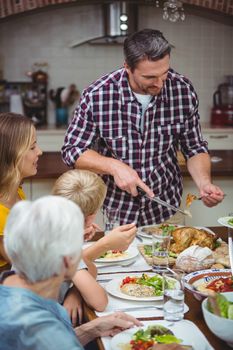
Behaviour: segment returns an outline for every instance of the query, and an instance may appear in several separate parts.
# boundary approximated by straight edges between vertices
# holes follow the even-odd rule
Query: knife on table
[[[173,210],[174,211],[179,212],[184,215],[191,217],[191,213],[188,211],[184,210],[184,211],[178,208],[177,208],[169,203],[166,202],[162,200],[158,197],[152,197],[148,196],[146,192],[140,188],[138,186],[137,188],[138,192],[145,196],[152,201],[153,201],[161,205],[169,208]]]

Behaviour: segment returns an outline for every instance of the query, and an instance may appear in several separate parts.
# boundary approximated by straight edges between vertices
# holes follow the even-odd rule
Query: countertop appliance
[[[213,96],[213,103],[214,105],[211,112],[211,124],[215,126],[233,126],[233,75],[230,75],[226,76],[226,80],[227,81],[219,85]]]

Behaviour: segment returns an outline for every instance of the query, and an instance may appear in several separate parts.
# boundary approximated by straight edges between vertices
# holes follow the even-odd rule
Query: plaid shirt
[[[180,205],[183,188],[181,175],[176,154],[179,146],[186,159],[200,153],[208,153],[207,144],[202,137],[199,123],[198,102],[196,93],[190,82],[184,77],[170,69],[163,88],[158,96],[153,96],[142,119],[141,117],[142,107],[129,86],[126,70],[123,68],[101,78],[84,90],[80,103],[77,107],[72,121],[68,128],[62,150],[63,161],[69,166],[73,166],[78,157],[88,149],[93,149],[104,156],[119,159],[137,171],[140,178],[154,191],[155,195],[177,207]],[[120,220],[121,224],[125,223],[136,222],[138,226],[159,223],[164,221],[175,214],[172,210],[149,200],[144,196],[133,197],[126,192],[121,190],[115,185],[113,176],[103,174],[103,178],[108,188],[104,206],[118,208],[120,212]],[[143,119],[143,133],[141,132],[140,123]]]

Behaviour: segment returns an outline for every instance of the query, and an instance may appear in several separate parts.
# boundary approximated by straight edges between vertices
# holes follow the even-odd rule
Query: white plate
[[[105,287],[106,291],[113,296],[115,296],[115,297],[127,300],[140,301],[152,301],[163,300],[163,296],[145,297],[140,297],[132,296],[122,293],[120,287],[121,284],[123,279],[128,276],[134,277],[133,276],[135,275],[132,273],[128,273],[124,276],[120,278],[115,278],[107,283]],[[147,273],[147,275],[151,277],[157,274],[153,273]],[[136,277],[138,277],[141,275],[137,275],[135,274]]]
[[[217,220],[219,224],[220,223],[222,225],[227,227],[233,229],[233,225],[230,225],[228,222],[228,220],[233,218],[232,216],[228,216],[226,217],[222,217]]]
[[[128,254],[125,256],[121,256],[113,258],[99,258],[95,260],[95,262],[104,263],[109,263],[114,262],[112,263],[120,262],[135,258],[139,253],[137,247],[129,247],[125,252]]]
[[[170,329],[174,334],[178,338],[183,340],[183,345],[191,345],[194,350],[214,350],[198,327],[192,322],[187,320],[183,320],[175,323],[170,327],[169,322],[162,320],[157,321],[143,321],[144,326],[141,328],[146,328],[149,326],[159,324],[164,326]],[[140,328],[132,328],[116,335],[112,338],[110,342],[111,346],[111,350],[118,350],[122,349],[122,344],[128,344],[132,338],[132,335]]]
[[[138,234],[142,237],[152,239],[152,235],[150,234],[148,234],[144,232],[143,231],[144,228],[156,227],[158,226],[158,227],[162,225],[163,224],[158,224],[158,225],[154,225],[142,226],[138,228]],[[210,229],[205,227],[193,226],[194,228],[198,229],[202,229],[214,235],[216,234],[211,230]],[[186,227],[182,225],[171,224],[168,225],[175,226],[177,228]]]

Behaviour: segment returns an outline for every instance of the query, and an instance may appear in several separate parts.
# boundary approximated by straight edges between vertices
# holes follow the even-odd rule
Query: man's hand
[[[135,223],[131,223],[114,228],[111,232],[102,239],[106,241],[106,245],[107,243],[108,250],[116,250],[114,249],[121,250],[126,250],[135,237],[137,230]]]
[[[217,186],[214,185],[210,183],[206,183],[208,184],[201,185],[199,189],[200,193],[200,195],[202,198],[203,203],[208,207],[212,207],[215,206],[221,202],[223,201],[224,195],[223,191]]]
[[[141,180],[136,171],[126,164],[121,161],[113,159],[112,159],[111,163],[110,172],[111,174],[114,178],[116,185],[121,189],[129,193],[133,196],[137,196],[138,194],[137,187],[139,187],[149,195],[147,196],[153,197],[154,195],[153,191]]]
[[[81,324],[83,315],[82,297],[75,286],[71,287],[73,288],[70,288],[65,298],[63,305],[67,311],[71,320],[73,326],[75,327],[77,324],[77,323]]]

